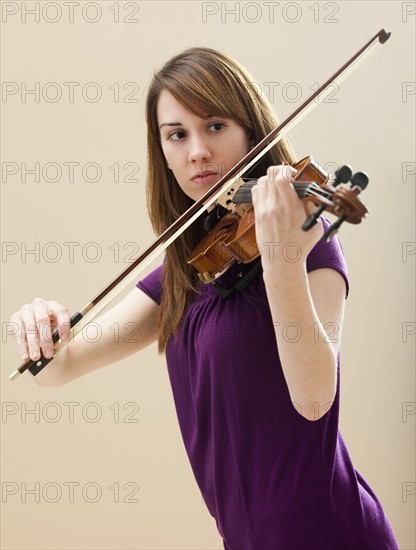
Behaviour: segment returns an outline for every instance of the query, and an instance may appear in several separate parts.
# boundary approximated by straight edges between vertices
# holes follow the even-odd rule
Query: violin
[[[251,196],[251,189],[257,180],[244,181],[240,179],[234,186],[218,198],[218,204],[222,206],[221,218],[196,247],[187,262],[197,270],[199,279],[204,283],[213,283],[216,275],[223,272],[236,262],[243,263],[250,263],[260,256],[260,251],[256,243],[254,211]],[[317,210],[306,218],[302,228],[305,232],[315,225],[323,211],[327,210],[338,217],[322,237],[326,242],[334,236],[343,222],[358,224],[369,212],[358,196],[368,185],[369,178],[363,171],[353,175],[350,167],[346,165],[336,171],[333,180],[329,183],[329,174],[316,163],[310,155],[292,165],[298,171],[293,180],[294,188],[301,200],[309,200],[318,206]]]
[[[61,342],[58,329],[53,333],[52,339],[55,344],[53,357],[47,358],[42,354],[39,360],[29,359],[25,362],[9,376],[9,380],[14,380],[28,369],[35,377],[79,333],[130,284],[136,283],[139,274],[157,258],[160,254],[222,195],[236,188],[237,183],[246,172],[272,147],[283,137],[309,112],[329,95],[331,91],[329,87],[332,83],[339,83],[354,69],[381,45],[385,44],[392,34],[381,29],[280,124],[266,136],[226,174],[216,183],[153,242],[122,272],[81,309],[70,318],[71,329],[68,342]],[[327,209],[340,217],[331,227],[331,231],[335,232],[343,221],[358,223],[367,212],[365,207],[357,197],[361,189],[360,185],[366,178],[361,175],[356,177],[356,181],[351,189],[337,188],[327,182],[326,175],[321,185],[313,173],[316,167],[313,161],[306,164],[311,172],[305,171],[299,165],[296,184],[299,196],[303,199],[313,200],[319,207],[313,215],[308,217],[304,225],[305,231],[319,219],[320,209]],[[253,209],[246,205],[251,202],[251,191],[249,199],[241,191],[232,200],[228,194],[226,201],[228,205],[244,196],[241,203],[235,202],[236,206],[233,214],[243,220],[242,229],[253,214],[242,214]],[[242,249],[250,248],[244,244],[235,246],[237,252],[233,252],[232,262],[236,261]],[[250,247],[255,243],[254,222],[251,226]],[[206,269],[202,266],[202,273],[208,272],[211,277],[210,268]],[[302,171],[307,180],[299,181]],[[249,187],[242,186],[246,194]],[[217,236],[220,228],[216,229]]]

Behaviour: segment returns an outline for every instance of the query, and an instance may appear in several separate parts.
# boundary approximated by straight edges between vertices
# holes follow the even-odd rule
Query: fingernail
[[[46,349],[45,352],[45,357],[48,358],[52,357],[52,350],[50,349]]]

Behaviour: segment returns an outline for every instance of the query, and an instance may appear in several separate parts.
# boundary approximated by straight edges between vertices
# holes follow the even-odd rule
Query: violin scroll
[[[334,180],[330,185],[326,185],[326,188],[332,191],[332,198],[333,206],[328,210],[339,217],[328,229],[323,237],[325,242],[329,241],[338,231],[342,223],[347,220],[349,223],[358,224],[367,215],[368,211],[361,201],[358,198],[359,193],[366,188],[369,182],[367,174],[363,172],[358,172],[353,175],[351,167],[346,164],[335,172]],[[307,231],[316,224],[320,216],[327,207],[322,204],[316,211],[307,217],[302,227],[303,231]],[[351,185],[347,186],[345,185],[338,187],[342,184],[346,184],[350,181]]]

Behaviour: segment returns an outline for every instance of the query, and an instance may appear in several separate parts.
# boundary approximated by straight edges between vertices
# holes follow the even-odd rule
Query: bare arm
[[[310,420],[317,420],[323,416],[331,406],[336,392],[337,374],[337,355],[340,342],[345,298],[345,284],[341,275],[332,269],[317,269],[308,276],[304,266],[288,266],[286,261],[286,266],[280,265],[280,279],[270,277],[271,274],[266,274],[266,287],[273,320],[275,324],[275,333],[283,370],[293,404],[301,415]],[[332,335],[335,326],[337,335]],[[289,330],[286,335],[285,328]],[[329,330],[327,335],[326,326]]]
[[[81,331],[34,379],[40,386],[60,386],[97,369],[119,361],[139,351],[157,339],[159,306],[149,297],[138,288],[134,288],[119,303],[95,320],[100,337],[97,341],[87,340]],[[19,324],[20,329],[16,337],[21,357],[28,353],[33,360],[41,347],[43,354],[51,344],[40,338],[39,333],[50,335],[54,327],[51,319],[56,319],[55,326],[60,325],[62,331],[68,334],[69,312],[58,304],[38,299],[14,314],[12,319]],[[45,329],[38,331],[37,338],[33,331],[25,330],[25,328],[36,324]]]

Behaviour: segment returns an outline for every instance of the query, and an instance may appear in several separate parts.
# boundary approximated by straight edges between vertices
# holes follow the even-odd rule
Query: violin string
[[[326,196],[315,189],[313,189],[306,187],[304,191],[305,194],[303,196],[304,198],[312,196],[314,197],[323,198],[329,200],[330,200],[330,196]],[[251,203],[252,201],[251,193],[239,194],[239,198],[241,198],[241,203]]]
[[[296,186],[296,191],[304,193],[311,192],[315,196],[320,196],[329,200],[330,200],[331,194],[323,189],[317,184],[314,182],[310,183],[304,182],[299,182]],[[237,191],[234,196],[240,198],[250,198],[247,202],[251,202],[251,190],[257,182],[257,180],[252,180],[247,182],[243,183]]]
[[[241,180],[244,181],[244,184],[249,183],[252,185],[258,184],[257,183],[257,179],[246,177],[241,177]],[[337,178],[336,174],[335,173],[331,175],[327,183],[330,185],[333,185]],[[245,186],[241,186],[240,189],[244,187]],[[298,182],[301,183],[303,182]]]
[[[295,182],[297,181],[293,182],[296,184],[296,189],[302,189],[302,187],[306,187],[305,188],[309,187],[313,185],[315,189],[320,191],[323,195],[330,197],[330,192],[326,191],[315,182]],[[255,185],[257,184],[257,180],[255,180],[251,179],[246,182],[243,183],[236,192],[236,193],[240,194],[240,191],[243,191],[251,189]],[[243,179],[245,178],[240,178]]]
[[[298,184],[296,187],[297,192],[308,193],[306,192],[312,193],[316,196],[320,196],[324,198],[330,199],[331,194],[321,188],[316,184],[304,183],[302,184]],[[255,185],[245,186],[245,185],[240,187],[238,191],[238,196],[245,196],[243,197],[250,196],[251,198],[251,188]]]

